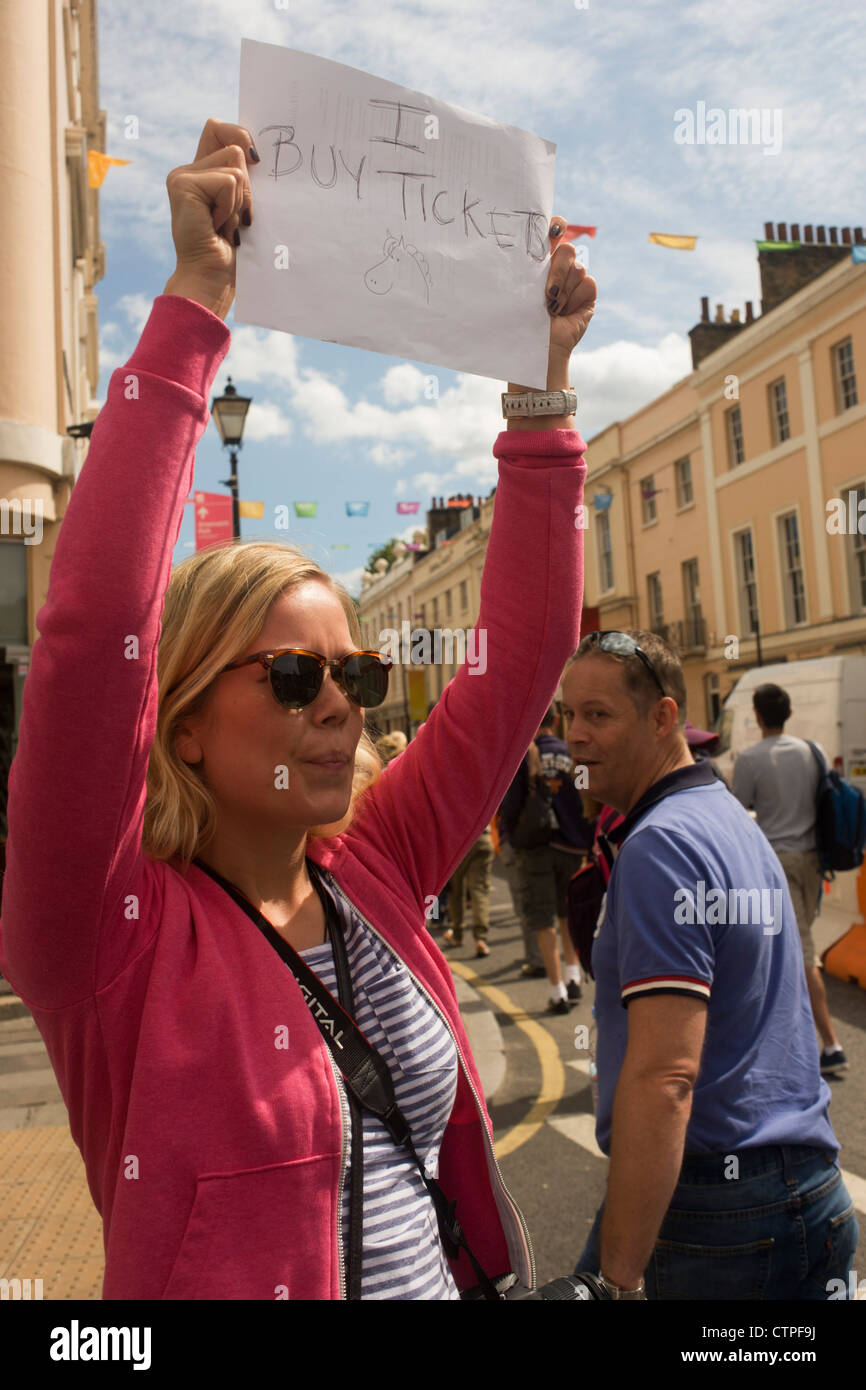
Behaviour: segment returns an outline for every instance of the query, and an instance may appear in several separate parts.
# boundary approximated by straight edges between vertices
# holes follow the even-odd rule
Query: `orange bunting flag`
[[[128,160],[110,157],[97,150],[92,149],[88,151],[88,180],[90,188],[100,188],[103,182],[108,169],[112,165],[127,165],[132,161]]]
[[[656,233],[649,233],[650,242],[673,249],[694,250],[698,236],[679,235]]]

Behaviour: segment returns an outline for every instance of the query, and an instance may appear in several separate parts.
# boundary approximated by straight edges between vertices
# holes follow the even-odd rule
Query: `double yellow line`
[[[506,1014],[531,1040],[539,1059],[541,1070],[541,1086],[537,1097],[525,1117],[508,1131],[502,1140],[496,1142],[497,1157],[501,1159],[511,1154],[535,1135],[555,1109],[564,1092],[566,1077],[557,1042],[548,1031],[513,1002],[503,990],[491,985],[467,966],[458,961],[450,960],[449,964],[452,971],[461,977],[499,1012]]]

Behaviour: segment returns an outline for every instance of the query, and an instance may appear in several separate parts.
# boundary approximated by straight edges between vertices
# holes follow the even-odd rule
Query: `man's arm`
[[[733,794],[747,810],[753,806],[755,791],[755,777],[751,765],[751,760],[741,754],[734,762],[731,784],[731,790]]]
[[[707,1002],[694,997],[669,994],[634,999],[628,1006],[628,1043],[614,1098],[610,1151],[610,1167],[601,1232],[601,1274],[623,1288],[636,1288],[651,1257],[655,1241],[677,1183],[706,1028]]]

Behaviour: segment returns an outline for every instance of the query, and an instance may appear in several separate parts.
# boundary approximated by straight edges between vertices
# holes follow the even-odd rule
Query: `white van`
[[[766,682],[781,686],[790,696],[792,713],[785,725],[785,733],[818,743],[826,752],[832,766],[866,795],[866,656],[850,655],[774,664],[750,669],[742,675],[724,705],[715,727],[721,742],[713,759],[730,786],[734,762],[740,752],[760,741],[761,735],[753,710],[753,691]],[[856,911],[856,872],[838,874],[828,898],[837,906]]]

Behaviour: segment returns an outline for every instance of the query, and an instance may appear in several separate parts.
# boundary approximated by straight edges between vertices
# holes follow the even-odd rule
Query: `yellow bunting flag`
[[[239,517],[251,519],[260,519],[264,517],[264,507],[265,505],[263,501],[251,501],[239,500],[238,506],[239,510]]]
[[[694,250],[697,238],[696,236],[650,233],[649,238],[650,242],[673,249]]]
[[[129,160],[110,157],[97,150],[91,149],[88,152],[88,179],[90,188],[100,188],[108,169],[112,165],[129,165]]]

